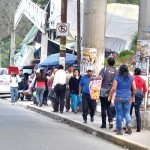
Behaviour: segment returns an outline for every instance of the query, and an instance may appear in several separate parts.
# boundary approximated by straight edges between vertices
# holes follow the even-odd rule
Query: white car
[[[10,75],[3,74],[5,75],[0,75],[0,94],[9,93],[10,93]]]
[[[8,69],[6,68],[0,68],[0,75],[3,75],[8,73]]]

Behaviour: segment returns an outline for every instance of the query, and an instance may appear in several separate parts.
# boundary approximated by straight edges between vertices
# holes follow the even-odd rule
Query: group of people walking
[[[71,64],[66,72],[61,64],[58,68],[54,68],[50,77],[48,79],[44,74],[43,68],[41,69],[39,74],[36,75],[34,82],[33,89],[36,88],[36,101],[40,108],[43,103],[43,98],[44,92],[47,88],[50,94],[54,92],[55,98],[53,104],[53,111],[62,113],[64,112],[64,108],[66,105],[66,112],[69,112],[70,108],[72,109],[72,112],[77,113],[78,107],[82,102],[82,109],[83,123],[88,123],[87,117],[90,113],[90,121],[94,123],[94,117],[96,109],[96,101],[91,98],[89,86],[92,80],[97,80],[101,79],[102,80],[100,96],[99,97],[101,104],[101,109],[102,123],[100,128],[104,129],[107,128],[106,119],[108,115],[108,121],[109,129],[113,128],[113,118],[116,117],[116,128],[114,131],[119,135],[123,135],[123,129],[122,124],[125,120],[126,124],[126,133],[131,135],[132,131],[132,124],[131,126],[132,112],[133,108],[135,108],[135,112],[137,123],[137,132],[141,132],[141,123],[140,110],[140,106],[144,97],[144,95],[147,91],[146,84],[144,80],[140,76],[142,71],[137,67],[134,72],[134,76],[130,76],[128,68],[126,65],[121,65],[118,71],[114,66],[115,64],[115,58],[109,58],[107,67],[102,68],[98,76],[94,75],[94,69],[92,66],[88,66],[86,70],[88,72],[82,76],[80,74],[80,70],[75,68]],[[13,77],[13,72],[10,81],[12,86],[14,84],[14,80],[18,83],[18,79]],[[11,92],[15,90],[15,88],[11,87]],[[12,100],[13,102],[13,95]]]

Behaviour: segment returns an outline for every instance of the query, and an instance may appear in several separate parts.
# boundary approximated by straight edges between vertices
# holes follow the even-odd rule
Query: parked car
[[[0,75],[0,94],[10,93],[10,75],[4,74],[5,75]]]
[[[0,75],[3,75],[8,73],[8,69],[6,68],[0,68]]]

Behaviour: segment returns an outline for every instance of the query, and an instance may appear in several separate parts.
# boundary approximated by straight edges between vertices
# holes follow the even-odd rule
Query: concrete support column
[[[46,33],[42,33],[41,44],[41,57],[40,62],[41,62],[47,58],[48,44],[48,34]]]
[[[83,16],[84,14],[83,33],[83,47],[90,48],[96,48],[97,50],[96,70],[96,73],[99,73],[100,69],[104,66],[104,61],[105,47],[104,42],[105,38],[105,34],[106,16],[107,4],[107,0],[84,0],[84,11]]]
[[[0,68],[2,67],[1,63],[2,65],[2,57],[1,56],[2,52],[0,48]]]
[[[150,0],[140,0],[139,16],[139,24],[138,35],[138,39],[141,40],[147,39],[147,32],[143,32],[146,31],[147,31],[147,29],[150,25],[150,16],[149,18],[150,10],[149,8],[150,4]]]
[[[10,66],[14,66],[14,62],[13,58],[15,53],[16,48],[15,37],[15,31],[14,29],[11,33],[11,41],[10,54]]]

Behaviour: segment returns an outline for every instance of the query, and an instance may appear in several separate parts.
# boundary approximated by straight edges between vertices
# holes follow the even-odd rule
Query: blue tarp
[[[60,53],[56,53],[58,54],[54,54],[49,56],[42,62],[37,66],[41,67],[52,66],[56,66],[59,65],[59,59]],[[77,64],[77,56],[72,54],[66,53],[66,65],[73,64]]]

